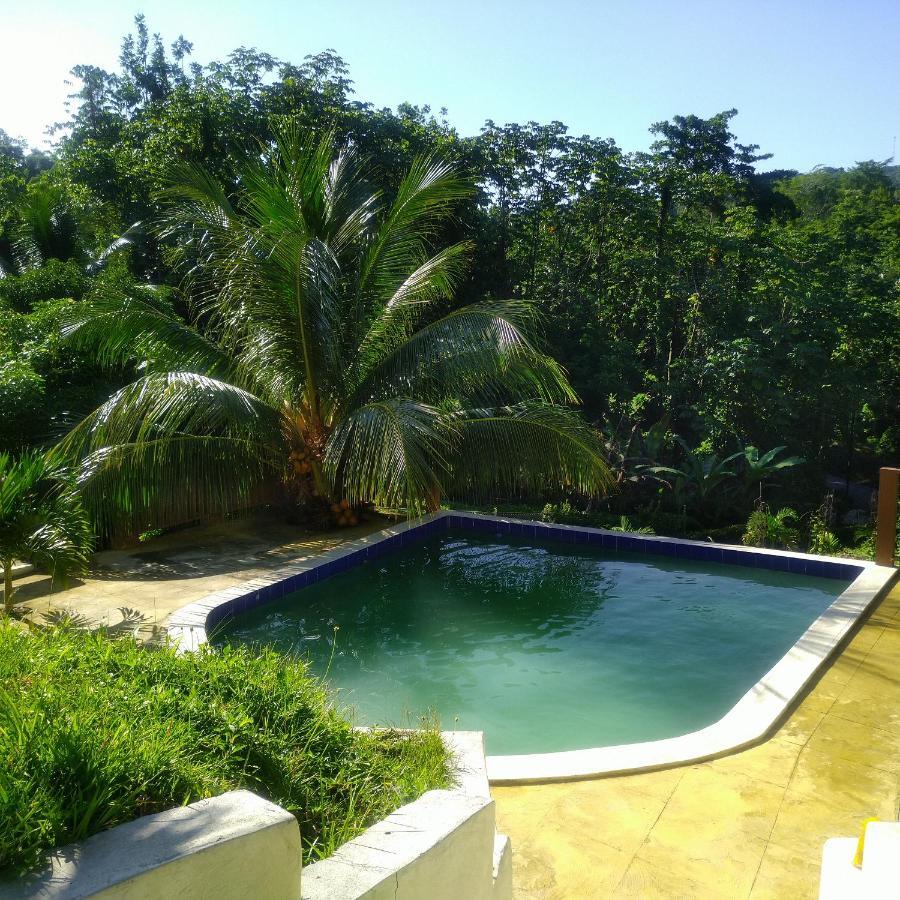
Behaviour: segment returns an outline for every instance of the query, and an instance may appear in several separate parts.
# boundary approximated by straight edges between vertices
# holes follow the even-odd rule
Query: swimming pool
[[[414,727],[421,713],[435,712],[443,728],[484,730],[493,781],[537,780],[640,768],[709,755],[759,737],[775,721],[884,585],[886,572],[868,564],[509,520],[465,514],[445,513],[350,545],[316,564],[296,567],[270,582],[251,582],[252,590],[224,592],[186,610],[180,621],[214,628],[214,642],[264,642],[310,659],[313,670],[328,677],[364,724]]]

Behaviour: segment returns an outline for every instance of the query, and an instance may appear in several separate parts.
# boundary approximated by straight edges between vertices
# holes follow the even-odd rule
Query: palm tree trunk
[[[323,475],[321,465],[318,459],[313,457],[310,462],[313,481],[316,491],[320,497],[326,500],[331,499],[327,483]]]
[[[12,559],[3,559],[4,581],[4,611],[5,615],[10,615],[13,609],[12,595],[13,591],[12,576]]]

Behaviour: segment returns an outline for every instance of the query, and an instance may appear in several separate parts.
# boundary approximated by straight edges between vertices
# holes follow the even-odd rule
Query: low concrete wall
[[[275,900],[297,900],[301,895],[301,850],[298,823],[288,812],[248,791],[233,791],[217,797],[135,820],[55,852],[47,870],[34,877],[0,885],[0,900],[19,898],[102,898],[106,900],[151,900],[174,897],[208,897],[217,900],[242,900],[260,897]],[[455,785],[451,790],[432,791],[400,809],[341,847],[331,857],[302,870],[303,900],[354,900],[361,898],[452,900],[509,900],[512,894],[511,853],[508,837],[496,834],[494,806],[487,779],[481,732],[444,732],[443,737],[454,757]]]
[[[354,900],[359,897],[374,900],[459,900],[490,900],[493,896],[494,804],[492,800],[446,791],[431,791],[394,813],[339,849],[329,858],[306,868],[302,875],[302,900]]]
[[[512,895],[511,847],[508,837],[495,833],[495,807],[488,783],[482,732],[442,732],[442,737],[454,755],[455,785],[451,790],[432,791],[400,809],[336,851],[331,857],[303,869],[302,900],[415,900],[426,897],[430,900],[509,900]]]
[[[209,799],[135,820],[55,852],[48,870],[33,879],[24,879],[0,887],[1,900],[24,897],[73,899],[90,897],[105,900],[155,900],[178,897],[207,897],[219,900],[245,900],[252,897],[297,899],[300,887],[301,853],[299,828],[295,818],[285,810],[248,791],[234,791]]]

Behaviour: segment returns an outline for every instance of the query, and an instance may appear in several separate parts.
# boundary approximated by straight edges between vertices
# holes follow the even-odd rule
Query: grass
[[[414,734],[356,732],[303,662],[267,650],[227,649],[177,656],[171,648],[146,649],[132,642],[60,627],[28,633],[0,620],[0,870],[21,873],[44,864],[49,850],[141,816],[238,788],[253,790],[289,810],[299,820],[305,864],[322,858],[403,803],[449,783],[448,754],[435,728]]]

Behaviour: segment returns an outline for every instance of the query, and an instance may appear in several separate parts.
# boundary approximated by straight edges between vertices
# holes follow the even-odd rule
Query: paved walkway
[[[130,549],[97,553],[90,574],[70,588],[49,593],[49,578],[40,574],[17,580],[16,606],[36,623],[53,622],[65,615],[88,627],[104,626],[116,631],[131,631],[148,641],[162,634],[166,618],[175,610],[210,593],[244,582],[292,561],[308,557],[387,526],[388,520],[377,517],[356,527],[324,532],[311,532],[285,524],[281,518],[255,517],[175,532]]]
[[[515,896],[521,898],[740,898],[794,900],[817,897],[821,847],[828,837],[857,835],[863,818],[897,819],[900,808],[900,586],[896,586],[776,734],[758,747],[707,763],[652,773],[552,785],[493,788],[500,829],[512,838]]]

